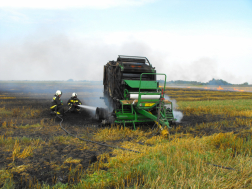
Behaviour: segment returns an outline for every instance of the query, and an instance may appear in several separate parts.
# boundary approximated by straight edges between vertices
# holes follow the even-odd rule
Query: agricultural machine
[[[132,123],[135,130],[135,124],[138,123],[155,122],[162,131],[164,127],[169,127],[177,120],[174,119],[172,102],[164,99],[164,95],[166,82],[166,74],[156,73],[155,69],[146,57],[118,55],[117,61],[109,61],[104,67],[103,79],[104,91],[104,99],[108,109],[100,108],[96,108],[96,117],[104,122],[111,123],[119,123],[124,125],[128,123]],[[163,89],[159,87],[159,82],[157,82],[157,75],[162,75],[165,77]]]

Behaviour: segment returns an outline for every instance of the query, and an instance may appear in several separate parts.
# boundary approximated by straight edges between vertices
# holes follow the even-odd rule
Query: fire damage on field
[[[0,171],[6,175],[0,178],[0,188],[4,185],[7,178],[12,178],[15,184],[15,188],[22,188],[37,187],[46,184],[53,185],[59,182],[73,184],[79,182],[89,170],[95,162],[99,161],[101,155],[106,153],[112,156],[112,148],[119,148],[124,141],[129,141],[143,145],[151,145],[139,140],[137,134],[129,136],[125,135],[119,138],[100,139],[95,136],[107,128],[130,128],[133,132],[135,128],[150,134],[146,138],[150,138],[156,135],[164,135],[169,141],[169,136],[176,133],[189,134],[200,137],[220,132],[239,132],[239,128],[248,129],[246,125],[241,123],[238,127],[226,127],[214,128],[210,126],[202,127],[201,124],[222,121],[236,120],[235,116],[231,117],[209,114],[193,115],[187,115],[186,112],[176,110],[176,102],[171,99],[183,100],[185,96],[189,99],[200,98],[201,90],[186,88],[182,90],[177,88],[169,88],[165,91],[166,87],[160,88],[159,84],[156,79],[157,74],[155,70],[145,57],[130,57],[121,56],[115,61],[110,61],[104,67],[104,77],[103,84],[69,83],[65,82],[57,83],[50,82],[46,83],[38,83],[26,82],[17,84],[9,83],[0,83],[0,124],[1,128],[0,133]],[[62,117],[56,114],[52,114],[50,109],[52,101],[52,97],[59,88],[63,92],[61,100],[62,100],[65,113]],[[71,112],[67,105],[68,99],[74,91],[82,101],[79,111]],[[105,104],[109,107],[108,109],[98,105],[90,106],[99,100],[103,89]],[[214,93],[214,99],[223,96],[224,92]],[[72,134],[67,134],[62,127]],[[212,90],[204,90],[210,94]],[[166,94],[173,99],[166,98]],[[175,96],[181,92],[181,96]],[[230,97],[234,98],[230,92]]]
[[[13,178],[17,185],[14,187],[19,188],[28,187],[32,181],[32,185],[39,183],[46,183],[53,184],[59,181],[63,183],[71,182],[69,175],[70,171],[75,169],[79,169],[79,172],[84,171],[88,166],[90,164],[97,161],[97,155],[111,150],[110,149],[90,143],[85,144],[85,150],[82,143],[62,143],[60,137],[65,137],[68,135],[58,126],[59,122],[57,117],[50,115],[49,109],[51,100],[47,99],[44,99],[44,96],[31,95],[29,99],[26,94],[4,93],[5,96],[15,97],[17,99],[7,100],[1,100],[1,103],[7,113],[2,115],[0,120],[2,127],[0,132],[3,138],[11,137],[15,140],[22,139],[27,139],[28,141],[37,140],[41,141],[42,145],[39,147],[33,150],[31,154],[25,158],[14,157],[12,150],[8,151],[1,150],[0,159],[0,167],[5,169],[12,170]],[[64,126],[68,128],[74,134],[82,133],[86,138],[90,137],[98,125],[98,122],[93,119],[89,116],[90,113],[85,111],[81,111],[80,114],[66,114],[64,118]],[[71,159],[80,159],[79,164],[71,163]],[[25,169],[15,170],[12,168],[25,166]],[[78,181],[78,175],[72,175],[70,176]],[[12,111],[12,116],[8,115],[8,111]],[[74,174],[77,174],[78,170],[74,170]],[[16,142],[13,147],[14,149],[18,142]],[[72,158],[67,162],[67,158]],[[22,155],[22,148],[20,152]],[[34,111],[32,115],[30,113]]]
[[[59,126],[61,120],[50,113],[49,109],[51,101],[50,96],[52,94],[43,93],[43,95],[22,93],[9,92],[0,92],[0,95],[13,98],[11,99],[1,99],[1,108],[5,110],[6,114],[1,111],[1,118],[0,120],[2,141],[0,155],[0,167],[12,173],[16,188],[23,188],[38,184],[46,183],[52,185],[57,182],[68,183],[70,184],[78,182],[81,174],[85,172],[90,165],[98,160],[98,156],[102,154],[111,152],[113,149],[108,147],[86,142],[73,142],[73,137],[69,137]],[[101,126],[101,123],[93,117],[89,111],[82,109],[79,114],[71,113],[65,113],[63,120],[62,125],[73,134],[89,140],[93,140],[93,136],[98,130],[108,126]],[[14,157],[13,150],[16,144],[14,143],[12,149],[6,150],[3,149],[3,139],[9,137],[16,139],[38,140],[42,141],[40,146],[33,150],[31,154],[26,157]],[[170,130],[170,134],[177,133],[190,133],[190,128],[194,128],[197,124],[217,121],[227,119],[220,116],[209,116],[211,115],[195,116],[184,116],[180,123],[175,127]],[[194,136],[206,135],[210,135],[217,132],[229,132],[233,130],[229,128],[223,128],[220,130],[205,128],[200,128],[198,133],[191,132]],[[119,146],[122,141],[135,141],[136,138],[129,137],[125,137],[121,140],[101,141],[98,142],[115,146]],[[138,129],[146,130],[150,128],[143,124],[139,124]],[[67,143],[61,138],[65,138],[71,142]],[[32,115],[31,114],[34,110],[39,110]],[[233,131],[235,132],[240,128],[234,128]],[[66,104],[66,99],[63,98],[63,103]],[[8,112],[12,112],[10,115]]]

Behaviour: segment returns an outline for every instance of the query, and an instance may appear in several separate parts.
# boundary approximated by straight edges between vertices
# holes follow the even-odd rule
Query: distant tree
[[[214,79],[214,78],[208,82],[204,83],[205,82],[191,81],[177,80],[173,81],[175,80],[167,81],[168,86],[169,84],[176,85],[231,85],[233,84],[229,83],[228,82],[221,79]],[[165,81],[161,80],[158,80],[160,84],[161,84]],[[248,85],[248,83],[246,82],[243,84],[241,85]]]
[[[167,84],[182,85],[203,85],[206,83],[203,83],[195,81],[188,81],[180,80],[172,81],[174,80],[170,81],[167,81]]]
[[[210,85],[231,85],[231,84],[221,79],[216,80],[216,79],[213,78],[213,79],[208,82],[207,84]]]
[[[67,82],[73,82],[75,80],[71,79],[68,79]]]
[[[241,85],[248,85],[248,82],[245,82]]]

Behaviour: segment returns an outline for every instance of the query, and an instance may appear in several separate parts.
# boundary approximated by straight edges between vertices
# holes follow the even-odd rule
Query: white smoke
[[[175,99],[171,99],[168,95],[164,95],[165,99],[170,101],[171,103],[172,101],[173,109],[173,114],[175,119],[176,119],[178,120],[175,122],[180,122],[181,121],[183,117],[183,113],[180,111],[176,110],[177,106],[176,101]]]
[[[180,122],[181,121],[183,117],[183,113],[179,111],[175,110],[173,110],[174,118],[178,120],[175,122]]]

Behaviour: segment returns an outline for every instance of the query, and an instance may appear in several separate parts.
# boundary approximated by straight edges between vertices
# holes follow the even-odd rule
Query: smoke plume
[[[144,56],[148,58],[151,63],[156,69],[158,73],[163,73],[167,74],[167,80],[188,80],[207,81],[213,78],[219,78],[217,72],[218,70],[216,61],[210,58],[202,58],[193,62],[189,63],[182,62],[178,63],[173,60],[171,62],[171,56],[170,52],[163,51],[150,44],[150,41],[145,41],[132,38],[122,40],[117,43],[103,40],[98,38],[74,38],[63,34],[55,36],[51,35],[47,37],[42,34],[33,34],[28,38],[20,40],[1,42],[0,47],[1,55],[0,59],[1,65],[1,71],[0,80],[66,80],[70,79],[77,80],[86,80],[101,81],[103,76],[103,66],[110,60],[116,60],[118,55]]]
[[[175,119],[176,119],[178,120],[175,122],[180,122],[181,121],[183,117],[183,113],[177,110],[176,109],[177,106],[176,101],[175,99],[171,99],[168,95],[164,95],[165,99],[170,101],[171,103],[172,101],[173,107],[173,114]]]

